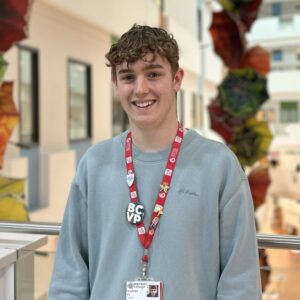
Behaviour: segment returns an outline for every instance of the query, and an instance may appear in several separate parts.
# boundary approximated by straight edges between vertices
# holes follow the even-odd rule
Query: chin
[[[141,128],[146,128],[144,129],[150,128],[154,126],[156,126],[157,122],[156,120],[150,119],[144,119],[142,120],[135,120],[135,121],[130,124],[132,124],[136,127]]]

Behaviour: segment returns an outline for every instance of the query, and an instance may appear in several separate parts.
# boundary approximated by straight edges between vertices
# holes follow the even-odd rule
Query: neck
[[[176,119],[176,122],[167,128],[162,127],[153,129],[154,128],[143,128],[143,129],[135,127],[131,127],[132,134],[133,144],[141,150],[147,152],[153,152],[160,151],[165,149],[172,144],[176,134],[178,127],[178,123]]]

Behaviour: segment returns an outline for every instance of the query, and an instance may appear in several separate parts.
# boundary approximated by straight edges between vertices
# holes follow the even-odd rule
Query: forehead
[[[118,75],[119,72],[130,71],[134,72],[136,71],[140,71],[157,68],[162,69],[171,70],[171,66],[167,59],[157,54],[156,54],[149,53],[144,56],[136,61],[131,63],[129,63],[126,61],[116,66],[116,71]]]

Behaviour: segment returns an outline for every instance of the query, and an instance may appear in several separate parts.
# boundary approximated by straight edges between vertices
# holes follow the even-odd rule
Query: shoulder
[[[104,172],[108,170],[113,166],[121,163],[123,156],[122,156],[124,145],[125,133],[123,133],[110,139],[104,140],[95,144],[88,149],[83,156],[80,161],[77,167],[75,178],[75,182],[86,182],[95,177],[101,172]]]
[[[235,154],[230,150],[228,146],[221,142],[212,140],[205,137],[199,134],[195,130],[190,130],[187,135],[186,143],[185,148],[186,153],[185,157],[186,157],[193,162],[208,170],[212,170],[216,176],[232,178],[244,180],[246,177],[245,173],[240,164]]]
[[[125,133],[116,136],[112,138],[104,140],[95,144],[89,148],[83,156],[80,162],[79,163],[79,168],[81,165],[92,164],[96,164],[102,161],[104,161],[108,159],[111,159],[116,152],[121,152],[124,147],[124,139]]]

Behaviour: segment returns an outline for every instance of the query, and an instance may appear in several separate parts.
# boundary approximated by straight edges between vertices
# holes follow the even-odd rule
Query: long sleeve
[[[240,185],[226,203],[220,209],[220,260],[221,274],[218,285],[217,300],[261,300],[261,288],[258,261],[258,253],[254,217],[252,200],[248,183],[246,179],[241,179]]]
[[[67,205],[61,229],[52,279],[49,291],[49,300],[59,300],[70,299],[74,300],[85,299],[83,300],[89,299],[89,284],[88,257],[87,212],[86,201],[77,185],[73,182],[71,188]]]

